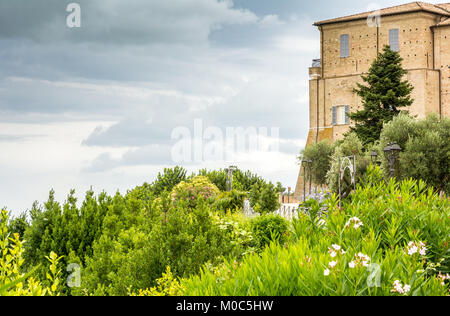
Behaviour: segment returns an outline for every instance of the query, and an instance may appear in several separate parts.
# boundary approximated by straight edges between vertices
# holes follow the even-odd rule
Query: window
[[[340,57],[343,58],[350,57],[349,37],[349,35],[348,34],[344,34],[340,36]]]
[[[332,108],[333,113],[331,114],[333,115],[332,120],[332,124],[335,125],[348,125],[349,123],[349,119],[348,115],[349,111],[349,106],[336,106]]]
[[[389,32],[389,44],[392,50],[398,52],[399,50],[399,30],[397,29],[390,29]]]

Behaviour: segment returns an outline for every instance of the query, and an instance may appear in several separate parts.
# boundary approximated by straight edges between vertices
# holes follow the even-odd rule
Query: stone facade
[[[403,59],[403,66],[408,72],[406,78],[414,87],[412,94],[415,103],[407,110],[422,119],[429,113],[437,113],[441,116],[450,116],[450,3],[435,5],[419,2],[414,2],[404,5],[383,9],[378,12],[369,12],[315,23],[320,32],[321,50],[321,59],[313,61],[313,67],[309,68],[310,80],[309,86],[310,94],[310,108],[309,112],[310,124],[307,145],[327,139],[333,142],[343,136],[349,129],[352,123],[342,111],[353,112],[361,107],[361,100],[353,91],[357,83],[362,83],[361,75],[366,73],[379,52],[395,38],[398,45],[398,50]],[[303,177],[300,171],[295,193],[296,197],[302,195],[303,185]],[[379,16],[378,24],[371,18]],[[338,119],[338,115],[344,115],[345,119]]]

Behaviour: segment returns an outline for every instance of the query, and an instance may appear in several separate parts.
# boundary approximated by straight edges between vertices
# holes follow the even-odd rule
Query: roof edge
[[[372,13],[376,12],[375,10],[373,11],[368,11],[352,15],[339,18],[331,19],[316,22],[312,25],[319,26],[331,24],[335,24],[348,22],[362,20],[366,20],[368,16],[361,17],[360,14],[366,14],[370,15]],[[439,4],[433,5],[446,12],[441,14],[429,9],[424,7],[418,2],[415,2],[419,5],[416,9],[412,9],[407,11],[399,12],[387,13],[381,14],[381,17],[386,16],[390,16],[406,14],[414,13],[419,12],[426,12],[431,13],[437,15],[445,16],[446,15],[450,17],[450,11],[444,8],[439,6]],[[390,9],[400,7],[400,6],[396,6],[387,8],[384,9]]]

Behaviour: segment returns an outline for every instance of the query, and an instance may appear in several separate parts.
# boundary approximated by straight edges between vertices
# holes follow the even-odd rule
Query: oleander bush
[[[322,218],[323,222],[320,226],[304,214],[299,214],[299,218],[295,221],[293,238],[286,246],[273,241],[261,254],[251,254],[238,264],[231,260],[220,268],[215,270],[203,269],[200,274],[181,281],[185,295],[221,295],[243,296],[247,295],[266,296],[307,295],[449,295],[450,217],[450,201],[439,197],[432,188],[428,188],[423,181],[407,180],[398,183],[394,181],[385,182],[379,168],[370,167],[364,184],[358,185],[355,193],[339,208],[335,197],[330,198],[327,202],[329,208],[328,215]]]
[[[269,213],[278,205],[274,198],[281,189],[250,174],[242,175],[241,189],[236,188],[230,192],[221,191],[207,175],[186,177],[182,169],[167,170],[153,183],[136,187],[123,195],[118,192],[113,197],[103,193],[97,196],[90,190],[79,207],[72,191],[62,205],[57,202],[52,191],[45,205],[34,204],[28,221],[25,215],[11,221],[4,210],[0,223],[0,295],[269,295],[448,295],[450,275],[450,200],[440,197],[432,187],[419,180],[386,181],[380,168],[369,167],[354,192],[339,204],[336,194],[308,200],[303,206],[309,211],[290,221]],[[250,219],[241,214],[242,200],[247,194],[243,184],[251,186],[250,197],[263,215]],[[81,287],[70,288],[62,281],[67,279],[67,266],[73,262],[81,267]],[[172,190],[163,189],[165,182]]]
[[[278,215],[266,214],[252,219],[251,224],[251,229],[254,237],[256,241],[257,245],[260,249],[264,249],[268,244],[275,241],[282,245],[287,241],[289,232],[289,226],[288,221]]]
[[[8,229],[9,218],[6,210],[0,211],[0,296],[50,296],[59,295],[60,285],[60,276],[61,272],[59,269],[58,264],[61,259],[53,251],[46,258],[50,264],[49,271],[47,271],[45,280],[36,279],[36,271],[38,266],[25,273],[22,270],[24,261],[23,256],[23,244],[18,233],[11,235]]]

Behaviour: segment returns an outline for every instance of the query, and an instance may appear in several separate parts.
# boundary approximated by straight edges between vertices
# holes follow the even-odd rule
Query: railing
[[[279,215],[287,220],[291,220],[294,218],[298,218],[299,211],[309,215],[309,209],[299,209],[300,205],[299,203],[292,203],[288,204],[281,204],[281,207],[272,214]],[[250,217],[256,217],[261,214],[255,212],[251,206],[249,201],[245,199],[244,204],[243,212],[245,216]],[[320,217],[327,212],[327,208],[322,208],[318,215]]]

